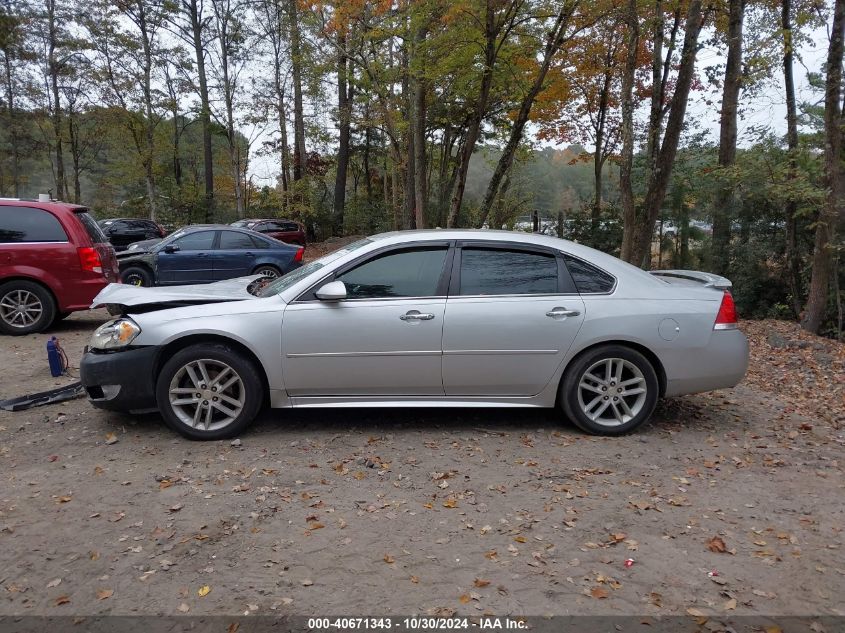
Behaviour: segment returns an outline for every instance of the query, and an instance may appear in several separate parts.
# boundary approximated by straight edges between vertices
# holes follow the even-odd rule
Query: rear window
[[[80,220],[92,242],[96,244],[109,242],[107,238],[100,227],[91,215],[84,209],[74,210],[74,215]]]
[[[609,293],[613,288],[615,283],[615,279],[607,273],[581,260],[565,255],[564,259],[579,293],[585,294],[596,293]]]
[[[29,207],[0,206],[0,243],[68,242],[68,238],[58,219],[50,213],[41,209]]]

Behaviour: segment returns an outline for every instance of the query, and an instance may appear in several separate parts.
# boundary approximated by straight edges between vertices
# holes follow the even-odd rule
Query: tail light
[[[78,247],[78,253],[81,267],[83,271],[92,272],[102,274],[103,272],[102,262],[99,254],[95,248],[91,247]]]
[[[734,301],[730,292],[725,290],[721,303],[713,328],[715,330],[728,330],[737,328],[737,315]]]
[[[294,262],[302,262],[304,253],[304,248],[300,247],[297,251],[294,257]]]

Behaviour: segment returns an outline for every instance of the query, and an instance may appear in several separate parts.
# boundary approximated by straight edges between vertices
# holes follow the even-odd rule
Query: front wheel
[[[264,391],[258,370],[251,361],[227,345],[219,343],[203,343],[188,347],[178,352],[165,363],[158,377],[156,385],[156,397],[158,406],[167,425],[187,438],[201,440],[213,440],[226,438],[238,434],[252,422],[260,410],[264,400]]]
[[[567,370],[561,385],[560,400],[563,411],[574,424],[586,432],[599,435],[620,435],[635,429],[650,417],[656,405],[659,393],[659,384],[655,370],[649,361],[638,351],[619,345],[605,345],[590,351],[579,358]]]
[[[131,266],[124,269],[121,274],[121,279],[122,283],[141,287],[149,287],[153,285],[153,278],[149,271],[145,268],[138,266]]]

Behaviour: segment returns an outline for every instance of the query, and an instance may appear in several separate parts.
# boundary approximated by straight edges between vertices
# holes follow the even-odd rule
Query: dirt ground
[[[137,418],[98,411],[82,400],[15,413],[0,412],[0,614],[466,614],[582,614],[845,615],[845,476],[845,352],[841,345],[806,335],[787,323],[744,323],[752,338],[752,367],[747,381],[734,390],[668,400],[660,404],[653,422],[631,436],[613,439],[587,437],[549,412],[470,410],[269,411],[237,442],[191,443],[166,430],[156,416]],[[0,339],[0,400],[70,382],[49,377],[44,336]],[[104,312],[73,316],[56,331],[76,368],[83,346]]]

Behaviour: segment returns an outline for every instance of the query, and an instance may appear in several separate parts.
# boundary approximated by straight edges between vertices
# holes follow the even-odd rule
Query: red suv
[[[231,225],[240,228],[244,228],[264,234],[289,244],[294,244],[305,247],[306,243],[306,238],[305,229],[303,225],[295,221],[282,219],[244,219],[232,223]]]
[[[97,293],[109,283],[119,281],[119,272],[114,250],[98,225],[86,208],[66,203],[11,199],[0,199],[0,333],[20,335],[43,331],[55,322],[75,311],[88,309]]]

